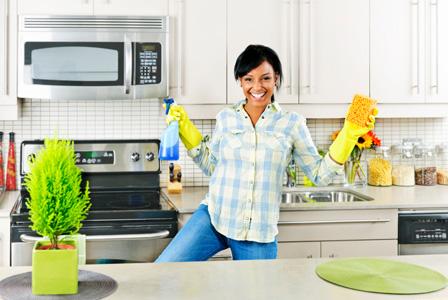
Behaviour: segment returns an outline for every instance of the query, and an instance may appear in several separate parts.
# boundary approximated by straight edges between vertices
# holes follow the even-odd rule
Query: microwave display
[[[135,72],[135,80],[133,80],[133,84],[137,85],[150,84],[156,84],[160,83],[161,79],[161,43],[133,43],[135,56],[136,57],[135,62],[134,68]]]

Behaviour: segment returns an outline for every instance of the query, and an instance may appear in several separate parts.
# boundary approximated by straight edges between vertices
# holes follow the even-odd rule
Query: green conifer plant
[[[78,233],[82,225],[81,221],[87,217],[88,211],[91,205],[89,194],[89,185],[87,181],[84,191],[81,190],[81,171],[75,164],[76,160],[73,141],[65,140],[54,139],[45,139],[43,148],[38,152],[35,158],[29,161],[31,171],[26,174],[24,182],[30,196],[26,202],[30,214],[31,228],[36,231],[39,235],[48,237],[51,244],[50,249],[58,249],[58,244],[60,235],[72,235]]]

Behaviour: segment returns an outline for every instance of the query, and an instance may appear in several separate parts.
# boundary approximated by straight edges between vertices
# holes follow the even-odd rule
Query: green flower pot
[[[78,252],[77,248],[73,249],[39,250],[38,248],[42,245],[48,245],[49,241],[40,241],[35,243],[32,256],[32,293],[38,295],[63,294],[76,294],[78,291]],[[69,244],[76,247],[76,243],[73,241],[64,241],[65,244]]]

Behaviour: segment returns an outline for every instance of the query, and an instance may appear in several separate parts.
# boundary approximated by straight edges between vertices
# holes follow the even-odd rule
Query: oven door
[[[84,226],[81,231],[85,236],[85,251],[80,250],[80,253],[85,253],[85,261],[88,264],[111,263],[122,263],[153,262],[170,242],[173,231],[176,227],[175,223],[159,224],[151,224],[140,222],[135,222],[132,224],[123,224],[119,225],[105,222],[105,224]],[[11,266],[29,266],[32,262],[32,251],[35,241],[43,239],[37,236],[26,226],[13,226],[11,228]],[[84,259],[80,257],[81,264]]]

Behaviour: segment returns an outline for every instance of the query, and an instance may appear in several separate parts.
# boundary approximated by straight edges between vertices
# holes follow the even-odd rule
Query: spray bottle
[[[179,125],[177,120],[172,120],[168,125],[168,126],[163,133],[161,140],[159,154],[159,160],[179,160]],[[163,99],[166,107],[165,114],[168,115],[171,105],[175,104],[174,99],[171,98],[167,99]]]

